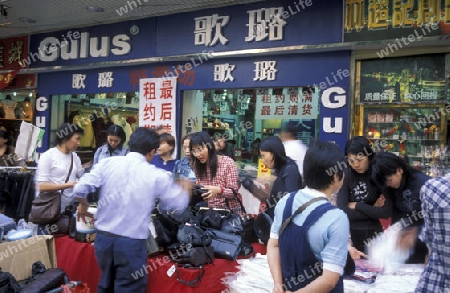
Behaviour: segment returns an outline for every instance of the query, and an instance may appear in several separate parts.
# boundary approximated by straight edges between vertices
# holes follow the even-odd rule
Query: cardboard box
[[[41,235],[10,242],[0,243],[0,265],[3,271],[9,272],[15,277],[17,281],[21,281],[27,279],[32,276],[32,266],[35,262],[40,261],[44,264],[47,269],[57,267],[55,247],[53,236]]]

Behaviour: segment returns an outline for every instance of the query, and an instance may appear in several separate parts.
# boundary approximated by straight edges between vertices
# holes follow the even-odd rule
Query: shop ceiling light
[[[37,22],[33,19],[29,18],[19,18],[19,19],[22,23],[33,24]]]
[[[103,12],[104,10],[104,8],[97,6],[88,6],[85,8],[89,11],[94,12]]]

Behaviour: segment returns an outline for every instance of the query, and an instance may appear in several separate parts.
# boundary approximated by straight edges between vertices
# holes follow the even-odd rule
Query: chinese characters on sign
[[[140,96],[139,119],[139,126],[143,127],[156,128],[160,126],[164,127],[166,131],[176,137],[176,86],[177,78],[147,78],[145,79],[140,79]]]
[[[77,89],[83,89],[86,87],[84,82],[87,76],[86,74],[73,74],[72,77],[72,88]]]
[[[102,73],[98,73],[98,88],[106,87],[107,88],[111,88],[113,85],[114,78],[113,77],[113,72],[100,72]]]
[[[266,94],[262,94],[258,93],[256,97],[256,108],[255,119],[317,119],[318,116],[319,98],[318,94],[319,90],[318,88],[314,90],[306,87],[305,88],[301,88],[297,91],[290,91],[284,88],[282,93],[275,93],[272,89]]]
[[[345,0],[345,31],[348,32],[354,31],[358,32],[365,27],[369,30],[376,30],[394,28],[404,28],[416,26],[418,27],[433,23],[437,23],[441,21],[446,24],[450,23],[450,0],[427,0],[423,1],[415,0],[400,1],[396,0]]]
[[[16,38],[5,39],[0,41],[0,69],[4,70],[15,69],[20,69],[28,66],[22,62],[26,57],[28,53],[28,37],[20,37]]]
[[[283,40],[283,29],[287,23],[284,19],[286,15],[283,7],[271,7],[247,11],[250,19],[246,25],[248,28],[248,36],[244,38],[246,42],[258,42],[266,40],[272,41]],[[223,45],[227,44],[229,40],[223,33],[222,30],[229,22],[231,16],[219,16],[217,13],[212,15],[199,17],[195,18],[194,45],[214,46],[219,42]]]

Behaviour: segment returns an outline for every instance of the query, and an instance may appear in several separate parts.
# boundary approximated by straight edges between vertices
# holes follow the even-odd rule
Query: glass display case
[[[447,159],[447,145],[446,141],[447,131],[447,125],[445,117],[446,109],[445,104],[424,106],[416,105],[367,105],[361,109],[363,119],[361,127],[363,132],[360,134],[365,136],[372,141],[375,151],[389,151],[403,157],[413,166],[433,176],[439,176],[446,173]]]

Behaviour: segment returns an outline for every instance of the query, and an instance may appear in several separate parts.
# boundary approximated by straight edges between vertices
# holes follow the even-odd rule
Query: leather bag
[[[198,226],[186,223],[186,224],[179,227],[177,234],[177,238],[180,243],[189,244],[190,244],[195,247],[202,246],[209,246],[211,243],[211,235],[207,234],[203,229]]]
[[[25,286],[20,292],[27,293],[44,293],[57,288],[69,281],[64,270],[60,268],[51,268],[46,271],[38,276],[35,280]]]
[[[198,267],[202,265],[208,264],[212,264],[214,261],[214,249],[211,247],[197,247],[185,246],[184,249],[180,246],[179,248],[169,250],[169,256],[172,261],[184,266]]]
[[[28,220],[36,224],[49,224],[57,222],[61,215],[61,191],[53,191],[51,192],[40,192],[38,196],[32,201],[31,211],[29,215]],[[70,167],[69,172],[66,178],[65,183],[67,183],[73,168],[73,154],[71,154],[71,163]]]
[[[221,231],[213,229],[207,229],[206,232],[208,234],[212,237],[211,247],[213,247],[215,256],[218,258],[222,258],[230,260],[235,260],[238,256],[241,251],[242,245],[243,245],[242,236],[235,234],[228,233]]]

